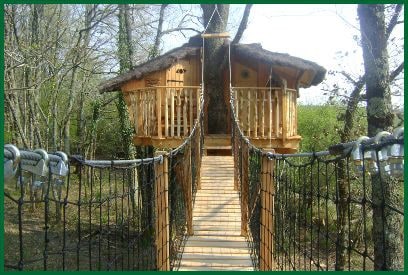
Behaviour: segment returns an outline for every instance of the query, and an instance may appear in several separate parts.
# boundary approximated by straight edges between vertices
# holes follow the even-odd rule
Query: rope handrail
[[[403,147],[404,143],[403,127],[397,128],[393,134],[382,132],[371,138],[362,137],[355,141],[333,145],[324,151],[287,154],[266,151],[255,146],[243,133],[237,121],[233,89],[231,87],[231,108],[232,138],[235,162],[235,180],[240,192],[243,225],[242,234],[246,236],[251,250],[251,256],[255,268],[262,270],[374,270],[401,269],[404,260],[399,257],[403,240],[397,237],[401,235],[404,215],[402,182],[404,161]],[[392,247],[384,245],[392,243]]]

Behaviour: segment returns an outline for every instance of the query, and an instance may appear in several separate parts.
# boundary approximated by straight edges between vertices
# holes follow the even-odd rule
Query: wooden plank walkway
[[[233,186],[234,182],[234,168],[232,156],[204,156],[202,161],[201,174],[201,189],[197,191],[193,213],[193,219],[194,235],[189,237],[186,243],[179,270],[184,271],[227,270],[231,271],[246,270],[254,270],[245,238],[240,235],[241,231],[241,212],[238,192],[234,190]]]

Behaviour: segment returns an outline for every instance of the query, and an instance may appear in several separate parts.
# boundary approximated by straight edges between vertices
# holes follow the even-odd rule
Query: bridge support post
[[[155,163],[155,218],[155,231],[156,253],[156,262],[157,270],[162,271],[170,271],[170,262],[169,243],[170,239],[169,234],[169,208],[168,201],[169,203],[168,194],[168,158],[165,152],[156,152],[155,155],[163,155],[163,163]]]
[[[274,197],[275,193],[274,182],[274,177],[273,179],[274,171],[275,161],[270,159],[265,155],[262,157],[261,176],[262,174],[261,185],[261,191],[260,196],[261,196],[260,239],[260,270],[262,271],[273,270],[274,265],[273,258],[273,252],[274,218]]]
[[[240,175],[241,173],[241,236],[247,236],[248,232],[248,202],[249,184],[249,180],[248,176],[249,172],[249,161],[248,157],[249,155],[249,151],[248,144],[241,140],[242,149],[241,160]]]
[[[192,195],[192,169],[191,160],[192,162],[191,155],[191,143],[187,146],[184,158],[185,164],[184,182],[185,186],[185,194],[187,217],[187,234],[191,236],[192,235],[194,234],[193,229],[193,211],[192,206],[193,202]]]

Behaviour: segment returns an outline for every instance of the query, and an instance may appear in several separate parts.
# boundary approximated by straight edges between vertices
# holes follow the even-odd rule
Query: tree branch
[[[402,61],[402,62],[394,71],[390,73],[389,77],[389,81],[392,82],[404,69],[404,61]]]
[[[403,4],[397,4],[395,7],[394,12],[390,21],[387,27],[386,32],[386,38],[388,39],[393,30],[398,23],[398,19],[402,9]]]
[[[152,49],[150,53],[149,54],[149,59],[156,57],[159,53],[160,40],[163,35],[163,30],[162,32],[164,17],[165,9],[167,8],[168,4],[162,4],[160,8],[159,19],[155,41]]]
[[[249,16],[251,8],[252,8],[252,4],[247,4],[245,7],[245,8],[241,21],[237,32],[231,44],[237,44],[240,40],[242,37],[243,33],[247,27],[248,21]]]

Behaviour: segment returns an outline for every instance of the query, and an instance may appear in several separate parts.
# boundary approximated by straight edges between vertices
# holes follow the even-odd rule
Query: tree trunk
[[[360,28],[362,40],[362,44],[366,82],[367,113],[368,127],[368,136],[375,136],[379,131],[388,130],[392,129],[393,117],[391,99],[391,95],[389,83],[389,71],[386,29],[384,14],[384,5],[358,5],[358,12],[360,23]]]
[[[368,136],[375,136],[379,131],[392,129],[393,115],[391,107],[391,96],[389,84],[389,69],[387,47],[387,36],[384,12],[384,5],[363,5],[359,4],[358,9],[365,71],[366,83],[367,106]],[[384,205],[396,205],[395,198],[396,184],[391,184],[390,179],[386,179],[378,173],[372,175],[373,227],[374,251],[374,264],[375,270],[398,270],[403,268],[404,257],[402,228],[403,224],[403,219],[397,214]]]
[[[222,66],[227,53],[225,46],[223,48],[224,40],[219,38],[210,38],[205,39],[204,52],[204,83],[205,107],[207,111],[207,120],[208,134],[225,134],[227,131],[227,108],[224,97],[224,72],[225,66]],[[202,4],[201,7],[203,11],[204,27],[208,26],[205,33],[216,33],[225,32],[229,14],[229,5],[225,5],[219,4],[215,5],[209,4]],[[216,6],[220,16],[215,12],[211,20],[210,19]]]
[[[125,4],[126,5],[119,5],[119,12],[118,19],[119,23],[118,44],[118,55],[120,66],[120,72],[125,72],[131,69],[132,65],[133,53],[131,41],[132,41],[131,35],[131,31],[129,23],[129,5]],[[117,105],[119,120],[119,126],[121,132],[124,158],[134,158],[135,156],[132,139],[133,137],[133,130],[130,123],[127,107],[123,93],[119,92]]]

